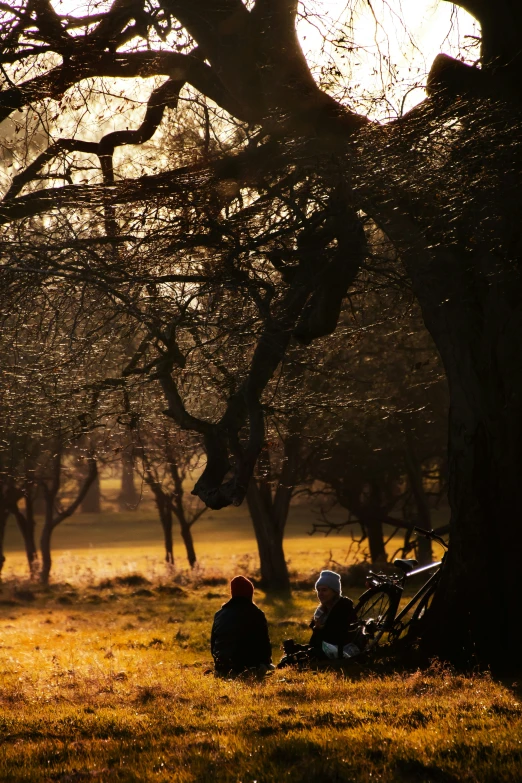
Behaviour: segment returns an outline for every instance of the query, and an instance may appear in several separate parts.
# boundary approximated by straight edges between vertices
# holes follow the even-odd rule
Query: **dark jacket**
[[[351,625],[357,621],[357,616],[355,612],[352,600],[343,595],[329,611],[326,617],[325,624],[320,628],[313,619],[310,625],[313,631],[309,644],[314,648],[314,654],[318,657],[325,657],[321,647],[323,641],[341,648],[340,657],[342,657],[342,647],[352,640],[355,630]]]
[[[254,604],[250,598],[242,597],[233,597],[215,614],[211,636],[211,651],[218,671],[228,671],[241,672],[248,668],[271,664],[272,652],[267,623],[264,613]]]

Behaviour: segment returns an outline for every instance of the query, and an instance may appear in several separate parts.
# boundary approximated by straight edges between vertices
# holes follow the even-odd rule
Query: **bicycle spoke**
[[[391,602],[390,596],[385,593],[379,593],[370,601],[364,606],[363,610],[359,613],[359,617],[364,620],[370,619],[374,619],[376,620],[384,617],[389,609]]]
[[[357,613],[359,620],[363,621],[365,625],[364,633],[366,640],[365,649],[368,651],[376,646],[387,629],[394,613],[393,606],[393,598],[389,591],[385,589],[378,589],[374,592],[370,591],[363,596],[357,608]]]

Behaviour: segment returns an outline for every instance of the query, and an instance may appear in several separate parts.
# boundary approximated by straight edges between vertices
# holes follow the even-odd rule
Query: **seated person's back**
[[[231,582],[231,599],[215,614],[211,637],[211,649],[217,672],[222,673],[233,672],[238,673],[247,669],[264,665],[268,667],[271,663],[271,647],[266,619],[264,614],[253,602],[254,585],[244,576],[237,576]]]

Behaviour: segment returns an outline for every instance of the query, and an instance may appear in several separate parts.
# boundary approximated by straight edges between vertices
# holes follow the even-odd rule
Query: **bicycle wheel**
[[[358,619],[365,622],[365,636],[368,640],[364,648],[367,652],[378,645],[383,635],[391,626],[396,613],[399,597],[397,591],[390,587],[384,585],[377,587],[372,587],[362,595],[355,609]]]

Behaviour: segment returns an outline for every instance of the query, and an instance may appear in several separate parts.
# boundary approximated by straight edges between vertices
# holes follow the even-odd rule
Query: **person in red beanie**
[[[211,635],[211,650],[217,674],[238,674],[248,669],[266,670],[272,668],[272,652],[267,623],[265,615],[253,601],[254,586],[250,580],[241,575],[233,578],[230,584],[231,598],[215,615]]]

